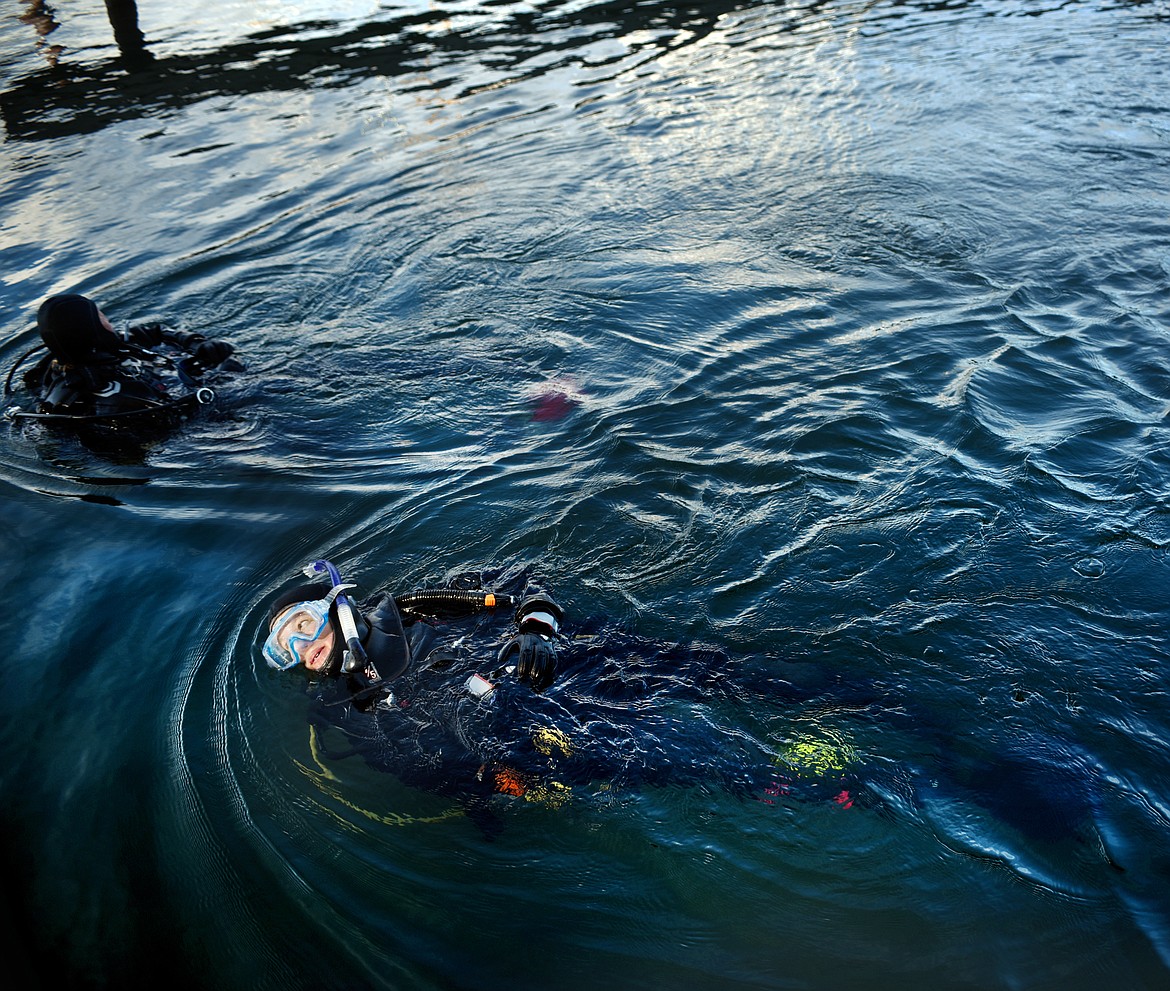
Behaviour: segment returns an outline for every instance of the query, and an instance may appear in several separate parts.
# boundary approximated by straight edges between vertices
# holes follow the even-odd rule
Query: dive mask
[[[343,589],[353,587],[349,585],[335,585],[324,599],[296,603],[288,607],[278,615],[264,644],[263,652],[267,662],[270,666],[282,671],[291,669],[304,661],[303,651],[323,634],[329,622],[329,615],[334,599]]]

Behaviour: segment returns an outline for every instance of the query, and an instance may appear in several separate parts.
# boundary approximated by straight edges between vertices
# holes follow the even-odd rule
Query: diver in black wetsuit
[[[232,357],[234,350],[229,343],[154,323],[133,326],[118,334],[106,316],[90,298],[77,294],[64,294],[47,298],[38,309],[37,322],[42,344],[25,353],[9,373],[5,390],[10,395],[13,377],[22,362],[43,347],[48,353],[23,375],[24,384],[38,399],[37,411],[9,410],[9,418],[39,420],[72,426],[135,427],[148,423],[164,424],[181,412],[212,401],[215,393],[203,381],[211,371],[240,371],[243,366]]]
[[[776,749],[734,726],[713,725],[706,704],[734,705],[734,699],[725,682],[729,659],[717,651],[655,645],[635,637],[570,637],[562,632],[563,611],[546,592],[524,589],[514,596],[483,591],[478,582],[396,596],[383,591],[357,609],[346,594],[349,588],[329,562],[319,560],[305,570],[328,572],[330,581],[294,587],[270,605],[262,652],[269,666],[283,671],[301,667],[310,674],[310,723],[315,729],[336,728],[344,734],[351,749],[326,757],[358,756],[411,786],[456,798],[487,836],[499,826],[486,805],[497,794],[558,806],[577,793],[602,790],[608,795],[635,786],[678,785],[716,786],[739,796],[775,805],[787,798],[823,798],[848,808],[859,788],[840,752]],[[798,686],[773,673],[754,692],[769,705],[845,694],[820,675],[820,684]],[[496,608],[513,618],[504,631]]]
[[[547,593],[516,584],[516,595],[492,594],[475,575],[446,588],[395,596],[383,591],[357,610],[334,566],[321,560],[305,570],[329,572],[329,582],[297,587],[281,595],[270,608],[263,654],[275,669],[302,667],[310,673],[310,721],[316,742],[315,758],[340,759],[355,755],[413,787],[453,798],[489,839],[502,827],[494,808],[519,800],[557,807],[567,802],[612,801],[632,789],[675,787],[711,789],[770,807],[815,800],[840,810],[862,806],[890,813],[884,794],[895,794],[928,808],[940,800],[971,801],[1039,844],[1067,841],[1099,850],[1106,863],[1120,871],[1095,826],[1100,781],[1070,745],[1028,734],[988,754],[980,741],[956,736],[952,722],[926,705],[893,700],[878,685],[811,663],[731,658],[717,649],[656,643],[603,625],[597,633],[566,635],[563,611]],[[887,758],[863,761],[850,744],[848,723],[872,719],[903,727],[906,740],[929,741],[934,757],[918,768]],[[326,729],[341,730],[349,749],[330,751]]]

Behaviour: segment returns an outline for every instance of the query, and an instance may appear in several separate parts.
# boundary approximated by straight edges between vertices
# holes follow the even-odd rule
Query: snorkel
[[[343,584],[338,571],[329,560],[319,559],[305,566],[303,572],[308,578],[319,572],[326,572],[332,584],[331,594],[335,593],[335,602],[346,645],[342,663],[342,671],[348,673],[367,663],[366,653],[359,640],[352,605],[344,590],[355,586]]]

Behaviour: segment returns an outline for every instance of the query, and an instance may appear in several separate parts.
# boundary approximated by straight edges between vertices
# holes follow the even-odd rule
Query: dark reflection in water
[[[345,26],[319,22],[271,28],[214,51],[155,59],[139,27],[135,0],[107,0],[106,6],[120,55],[111,62],[79,65],[63,60],[25,78],[0,95],[0,110],[10,139],[37,140],[86,133],[123,121],[184,107],[211,97],[297,89],[307,86],[348,86],[365,77],[401,75],[413,71],[424,55],[457,65],[478,57],[500,77],[518,81],[581,61],[581,50],[595,42],[648,32],[635,48],[645,60],[702,42],[726,13],[740,9],[742,4],[726,2],[570,5],[548,4],[537,10],[508,11],[505,3],[470,17],[468,27],[445,25],[440,35],[429,29],[449,15],[443,8]],[[961,11],[975,5],[966,0],[949,3],[901,2],[890,5],[890,19],[924,11]],[[822,17],[828,5],[813,2],[792,9],[791,29],[798,30],[804,18]],[[38,3],[28,15],[42,35],[52,30],[52,9]],[[1164,16],[1157,0],[1123,0],[1125,6],[1150,7],[1150,17]],[[1038,16],[1061,6],[1030,5],[1020,13]],[[588,63],[599,67],[626,57],[589,57]],[[464,86],[456,96],[476,91],[474,86]],[[538,68],[519,68],[533,62]]]
[[[153,56],[146,47],[146,39],[139,26],[136,0],[105,0],[105,6],[114,38],[120,53],[116,64],[122,68],[133,68],[140,67],[152,61]],[[31,25],[39,36],[46,39],[60,26],[54,8],[43,0],[27,0],[26,9],[20,18],[21,22]],[[44,44],[43,49],[51,68],[56,69],[59,65],[59,57],[65,50],[62,45]]]
[[[720,15],[736,5],[707,3],[696,6],[596,4],[563,15],[553,11],[510,13],[486,30],[481,26],[447,29],[439,36],[415,28],[429,28],[446,16],[442,9],[329,30],[326,23],[273,28],[216,51],[154,60],[138,27],[134,2],[106,3],[122,57],[106,65],[55,65],[22,80],[0,98],[0,106],[10,138],[35,140],[89,132],[117,122],[180,107],[215,96],[298,89],[307,86],[347,86],[364,77],[411,72],[425,51],[457,63],[477,54],[491,55],[486,61],[503,74],[538,54],[563,51],[567,60],[574,59],[583,39],[563,31],[566,27],[587,28],[594,39],[621,37],[638,28],[661,28],[668,33],[651,44],[660,52],[707,35]],[[538,71],[556,68],[556,61]]]
[[[146,39],[138,24],[138,13],[136,0],[105,0],[105,6],[120,54],[120,61],[126,67],[132,68],[141,66],[152,61],[153,57],[146,47]]]
[[[20,21],[33,27],[39,37],[43,39],[52,34],[59,26],[52,8],[42,0],[30,0],[26,4],[26,10],[20,15]],[[57,46],[44,46],[45,54],[53,61],[62,49]]]

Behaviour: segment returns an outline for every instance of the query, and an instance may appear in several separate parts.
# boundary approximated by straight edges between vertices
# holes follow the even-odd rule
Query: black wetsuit
[[[396,676],[371,685],[366,677],[325,678],[312,686],[311,721],[319,730],[340,729],[345,746],[329,731],[318,734],[326,757],[357,756],[415,788],[458,798],[486,831],[491,831],[484,802],[495,793],[553,804],[634,788],[680,786],[716,788],[746,799],[777,805],[789,798],[823,799],[850,806],[861,785],[852,769],[837,759],[812,767],[786,759],[783,748],[754,737],[738,720],[761,706],[790,706],[821,698],[856,700],[856,694],[814,670],[806,685],[762,669],[742,680],[728,676],[735,665],[720,651],[659,645],[613,630],[561,640],[556,684],[540,694],[498,666],[496,655],[509,630],[504,616],[440,620],[404,615],[402,631],[411,651],[411,662]],[[467,683],[477,673],[496,687],[483,696],[474,695]],[[374,667],[401,667],[398,660],[372,653]],[[373,605],[384,611],[388,597],[382,597]]]
[[[978,740],[957,736],[945,713],[931,713],[928,704],[893,703],[888,691],[866,679],[850,679],[814,663],[794,663],[771,657],[731,657],[720,650],[652,642],[603,622],[560,639],[555,682],[541,693],[500,667],[496,653],[513,630],[505,613],[443,618],[396,611],[394,598],[384,594],[362,609],[372,660],[382,676],[325,677],[311,685],[310,717],[325,759],[356,756],[418,789],[455,798],[487,837],[500,830],[499,804],[523,800],[558,806],[566,802],[607,802],[632,789],[684,787],[711,790],[770,807],[814,799],[841,808],[888,808],[886,793],[929,806],[945,796],[979,805],[1038,842],[1094,840],[1098,773],[1067,744],[1026,735],[989,754]],[[861,758],[849,745],[850,726],[878,719],[933,757],[913,762]],[[481,696],[469,689],[467,681],[478,674],[496,687]]]

